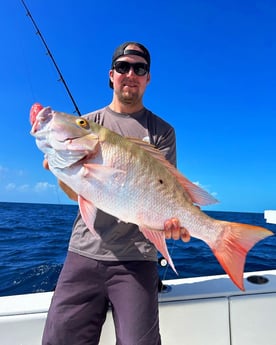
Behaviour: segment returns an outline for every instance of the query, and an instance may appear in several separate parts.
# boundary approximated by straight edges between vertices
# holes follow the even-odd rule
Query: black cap
[[[120,57],[123,56],[132,55],[136,55],[144,58],[146,61],[150,70],[150,62],[151,64],[150,54],[147,48],[143,45],[137,42],[131,42],[133,41],[129,42],[126,42],[122,44],[116,48],[112,57],[112,61],[111,68],[112,69],[116,60]],[[130,45],[134,45],[140,48],[142,50],[130,49],[126,49],[127,45],[128,47]],[[113,84],[109,78],[109,85],[113,90]]]

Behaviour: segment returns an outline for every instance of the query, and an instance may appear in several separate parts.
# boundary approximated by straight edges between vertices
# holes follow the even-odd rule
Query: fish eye
[[[86,119],[80,118],[81,119],[77,119],[76,122],[77,125],[85,129],[89,129],[90,127],[89,123]]]

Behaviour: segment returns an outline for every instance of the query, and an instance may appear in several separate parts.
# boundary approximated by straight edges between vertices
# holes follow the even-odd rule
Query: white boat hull
[[[276,344],[275,322],[276,318],[276,270],[269,271],[245,273],[245,284],[246,292],[242,292],[236,288],[226,275],[172,280],[163,282],[170,288],[159,296],[160,324],[162,340],[162,345],[180,345],[184,344],[203,345],[243,345]],[[44,325],[52,294],[51,292],[2,297],[0,299],[0,323],[1,345],[40,345]],[[111,313],[109,313],[103,329],[100,345],[115,345],[115,336]],[[255,276],[261,282],[267,279],[267,284],[253,284],[246,280],[250,276]]]
[[[264,213],[264,217],[267,223],[276,224],[276,210],[265,210]]]

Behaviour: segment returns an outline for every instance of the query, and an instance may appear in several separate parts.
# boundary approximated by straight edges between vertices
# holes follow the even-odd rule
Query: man
[[[120,222],[112,216],[98,210],[95,222],[95,228],[100,236],[96,238],[87,228],[79,213],[74,224],[67,257],[63,266],[49,311],[45,327],[42,345],[98,345],[102,327],[105,320],[108,307],[111,306],[116,332],[117,345],[161,345],[159,330],[158,307],[158,290],[157,253],[154,245],[145,238],[136,225]],[[174,128],[145,108],[143,104],[143,96],[150,79],[150,55],[148,51],[142,44],[134,42],[126,42],[118,47],[114,53],[109,74],[109,84],[113,91],[113,98],[110,105],[99,110],[86,115],[87,119],[92,120],[124,136],[136,137],[149,142],[158,148],[172,164],[176,164],[176,149]],[[180,228],[177,219],[170,219],[163,225],[167,238],[189,240],[189,235],[185,229]],[[70,198],[76,200],[76,195],[69,187],[60,182],[61,186]],[[47,161],[43,164],[47,169]]]

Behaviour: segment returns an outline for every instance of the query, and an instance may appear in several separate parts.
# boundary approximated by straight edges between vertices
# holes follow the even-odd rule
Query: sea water
[[[73,223],[78,209],[76,205],[33,204],[27,203],[10,203],[0,202],[0,296],[49,291],[54,289],[65,258]],[[179,275],[178,277],[169,267],[159,267],[159,274],[161,279],[168,279],[223,274],[224,272],[208,246],[198,239],[192,238],[187,244],[180,241],[168,240],[168,247]],[[245,271],[254,271],[276,269],[276,236],[271,236],[256,244],[247,255]],[[265,223],[263,213],[250,213],[205,211],[213,218],[262,226],[272,230],[276,235],[276,225]]]

